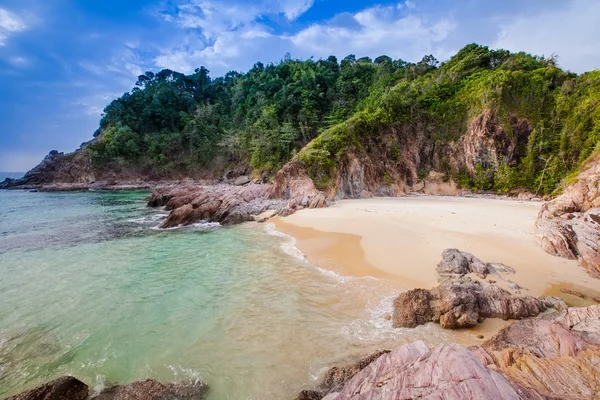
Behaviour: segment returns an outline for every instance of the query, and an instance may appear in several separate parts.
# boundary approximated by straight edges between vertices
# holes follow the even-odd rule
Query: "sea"
[[[367,277],[360,278],[344,277],[310,264],[294,245],[294,239],[275,230],[272,224],[248,223],[230,227],[204,222],[168,230],[157,228],[168,212],[146,207],[148,193],[99,191],[59,193],[0,190],[0,399],[66,374],[77,376],[97,392],[110,385],[150,378],[166,382],[200,379],[212,387],[208,399],[291,399],[301,390],[318,384],[329,367],[355,360],[378,349],[391,348],[423,338],[429,344],[454,341],[447,333],[425,326],[414,329],[393,329],[386,316],[392,311],[392,300],[400,291],[394,283]]]

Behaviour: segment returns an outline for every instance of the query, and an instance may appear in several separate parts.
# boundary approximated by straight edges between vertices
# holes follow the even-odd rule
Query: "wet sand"
[[[302,210],[290,216],[273,220],[278,230],[297,238],[296,245],[312,264],[350,276],[371,276],[395,282],[402,289],[436,287],[438,278],[435,268],[445,248],[455,248],[472,253],[485,262],[501,262],[514,268],[517,273],[507,278],[527,289],[527,293],[538,296],[546,294],[559,295],[569,304],[576,305],[591,304],[590,295],[600,295],[600,281],[589,276],[575,261],[562,259],[545,253],[536,242],[533,231],[534,222],[542,203],[511,200],[431,196],[412,196],[399,198],[381,198],[339,201],[329,208]],[[572,295],[560,292],[561,286],[585,292],[586,299],[582,300]]]

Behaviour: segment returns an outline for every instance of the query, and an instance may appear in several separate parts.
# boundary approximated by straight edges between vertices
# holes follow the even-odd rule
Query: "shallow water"
[[[420,338],[431,344],[455,340],[450,334],[428,325],[412,330],[393,330],[383,316],[391,311],[391,300],[398,290],[392,283],[372,278],[345,278],[309,265],[293,245],[293,239],[275,231],[273,225],[246,224],[230,228],[206,223],[168,231],[156,229],[165,212],[145,208],[145,193],[35,193],[0,190],[0,398],[61,375],[72,374],[95,387],[147,378],[163,380],[202,379],[212,387],[209,399],[290,399],[302,388],[315,384],[328,366]]]

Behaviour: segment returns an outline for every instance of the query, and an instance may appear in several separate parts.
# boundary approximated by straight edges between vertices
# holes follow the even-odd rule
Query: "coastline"
[[[371,276],[392,281],[402,290],[417,288],[430,288],[437,285],[436,266],[444,249],[455,248],[472,253],[486,262],[501,262],[517,270],[511,280],[525,289],[526,293],[534,296],[557,295],[571,306],[581,306],[595,304],[590,300],[583,300],[575,296],[561,292],[562,287],[584,293],[587,298],[600,295],[600,283],[590,276],[573,260],[568,260],[545,253],[537,243],[533,231],[534,222],[542,203],[538,202],[502,199],[431,196],[411,196],[396,198],[379,198],[339,201],[327,208],[301,210],[289,216],[271,219],[278,230],[295,238],[298,249],[315,265],[347,276]]]

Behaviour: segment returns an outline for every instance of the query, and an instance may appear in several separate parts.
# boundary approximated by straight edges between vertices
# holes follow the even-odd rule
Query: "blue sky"
[[[36,165],[49,150],[71,151],[92,137],[104,107],[109,101],[131,89],[140,72],[165,68],[188,72],[204,64],[214,78],[231,70],[245,71],[257,61],[276,62],[289,52],[294,57],[300,58],[355,55],[375,57],[383,54],[416,62],[425,54],[432,54],[444,61],[466,44],[473,42],[516,51],[522,50],[541,55],[559,54],[559,66],[578,73],[600,67],[600,47],[596,44],[600,33],[600,0],[502,0],[403,0],[399,1],[311,0],[0,0],[0,171],[25,171]]]

